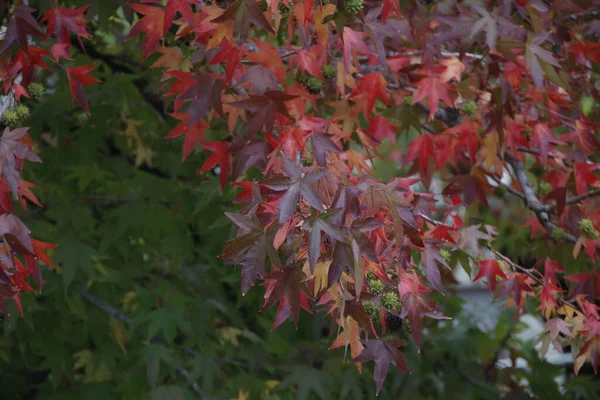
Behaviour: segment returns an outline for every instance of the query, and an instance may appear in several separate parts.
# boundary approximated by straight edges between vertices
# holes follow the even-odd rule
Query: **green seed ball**
[[[369,289],[368,288],[369,293],[374,294],[379,294],[383,293],[385,287],[383,282],[377,279],[373,279],[368,281]]]
[[[395,310],[399,308],[400,306],[400,302],[399,298],[397,294],[393,292],[386,292],[388,293],[384,293],[381,297],[381,305],[385,308],[391,310]]]
[[[30,114],[30,110],[29,109],[26,105],[22,104],[18,104],[14,109],[15,112],[20,121],[23,121],[28,118]]]
[[[336,68],[332,65],[328,64],[323,67],[321,71],[325,79],[330,79],[336,76]]]
[[[363,304],[364,309],[372,320],[378,320],[380,315],[380,311],[378,306],[372,301],[364,301]]]
[[[323,81],[320,79],[316,77],[310,77],[307,82],[306,85],[308,90],[312,93],[319,93],[323,87]]]
[[[347,13],[352,15],[356,15],[357,14],[363,9],[364,5],[364,4],[363,0],[347,0],[344,4],[344,8]]]
[[[4,112],[2,116],[2,120],[6,126],[7,126],[12,129],[18,127],[20,121],[18,116],[15,111],[11,109]]]
[[[40,84],[41,83],[33,82],[35,83],[32,83],[27,87],[27,91],[30,97],[35,100],[38,100],[44,96],[46,91],[44,85]]]

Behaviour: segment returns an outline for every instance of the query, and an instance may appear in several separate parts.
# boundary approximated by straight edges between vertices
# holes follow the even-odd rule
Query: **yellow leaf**
[[[247,400],[249,397],[250,393],[249,391],[245,391],[241,389],[239,389],[238,393],[238,397],[229,399],[232,400]]]
[[[229,326],[219,328],[220,338],[219,340],[222,345],[227,343],[231,343],[236,347],[240,346],[239,345],[238,337],[244,332],[240,329],[235,327]]]
[[[111,319],[111,327],[112,335],[115,341],[119,346],[124,354],[128,354],[127,353],[125,346],[127,339],[126,333],[124,328],[122,324],[116,319]]]
[[[315,268],[314,274],[315,278],[314,290],[314,294],[316,297],[319,292],[327,287],[328,279],[328,272],[331,262],[330,260],[326,262],[318,262]]]
[[[177,47],[162,47],[157,50],[162,55],[149,67],[154,68],[163,68],[169,71],[177,70],[180,71],[189,72],[191,68],[191,63],[185,56],[181,50]]]

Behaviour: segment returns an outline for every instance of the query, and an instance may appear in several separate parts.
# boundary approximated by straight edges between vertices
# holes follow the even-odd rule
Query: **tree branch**
[[[505,151],[504,158],[511,166],[518,182],[523,192],[525,205],[535,213],[540,222],[544,227],[550,236],[558,228],[550,219],[545,205],[543,205],[537,197],[527,177],[523,163],[508,152]],[[577,241],[576,237],[566,232],[565,236],[565,240],[573,243]]]

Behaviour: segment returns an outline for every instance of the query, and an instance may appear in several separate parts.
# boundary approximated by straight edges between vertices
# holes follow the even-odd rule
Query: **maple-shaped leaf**
[[[48,10],[42,17],[40,22],[47,23],[46,34],[55,36],[58,44],[70,46],[70,34],[76,35],[79,39],[92,37],[88,31],[88,23],[84,15],[91,5],[86,6],[75,9],[60,7],[55,7]]]
[[[568,141],[574,141],[586,154],[591,155],[600,152],[600,140],[596,137],[596,133],[600,128],[597,124],[592,123],[584,119],[575,120],[575,131],[561,135],[561,139]]]
[[[175,127],[174,127],[165,138],[170,139],[178,137],[185,133],[182,152],[182,163],[194,149],[197,144],[204,140],[204,133],[210,126],[206,121],[200,120],[193,124],[189,124],[189,114],[173,113],[170,115],[182,122]]]
[[[364,111],[367,118],[371,115],[376,99],[381,100],[384,104],[390,105],[390,98],[387,91],[388,83],[385,77],[380,72],[371,72],[373,73],[366,74],[360,81],[358,85],[351,94],[350,99],[359,96],[364,96],[366,100]]]
[[[157,51],[161,55],[149,68],[162,68],[168,71],[177,70],[190,71],[191,63],[186,57],[181,50],[177,47],[159,47]]]
[[[220,165],[219,181],[222,191],[224,191],[228,180],[229,172],[231,169],[231,153],[229,152],[230,142],[201,142],[201,146],[205,149],[213,152],[198,171],[199,173],[206,172],[214,168],[218,165]]]
[[[573,336],[570,330],[570,326],[564,319],[560,318],[553,318],[547,321],[543,333],[548,334],[548,340],[542,342],[542,357],[547,353],[549,343],[550,344],[551,342],[555,349],[562,353],[563,349],[561,345],[558,340],[559,334],[563,334],[564,336],[572,338]]]
[[[95,66],[94,64],[87,66],[82,66],[67,68],[67,74],[72,97],[85,111],[89,113],[89,107],[87,97],[83,89],[83,86],[99,83],[103,81],[88,75]]]
[[[358,357],[364,349],[364,347],[360,339],[361,331],[359,324],[352,317],[347,317],[343,323],[343,332],[340,333],[329,348],[329,350],[335,349],[344,346],[347,350],[347,346],[350,345],[352,358]],[[362,365],[358,362],[357,365],[360,373],[362,370]]]
[[[36,10],[24,4],[20,4],[13,12],[13,16],[9,19],[5,34],[3,39],[3,43],[0,49],[0,54],[6,50],[15,42],[25,53],[28,53],[29,46],[28,41],[28,35],[38,36],[42,36],[43,34],[34,16],[32,15]]]
[[[433,119],[438,108],[440,99],[444,101],[449,106],[454,106],[454,102],[448,90],[451,88],[450,84],[443,81],[439,74],[432,70],[426,69],[421,72],[426,76],[416,83],[417,89],[413,96],[412,105],[426,98],[428,99],[429,116],[429,120]]]
[[[11,131],[7,126],[0,138],[0,172],[6,181],[15,199],[18,199],[19,176],[18,159],[24,159],[35,162],[41,162],[41,160],[33,150],[30,145],[23,143],[20,139],[24,137],[27,133],[28,128],[18,128]]]
[[[364,55],[375,55],[375,53],[363,40],[367,35],[363,32],[358,32],[346,26],[343,29],[343,51],[344,65],[346,73],[350,73],[350,68],[352,64],[354,53],[360,53]]]
[[[236,180],[252,167],[256,167],[262,171],[266,169],[266,164],[270,148],[269,144],[263,140],[257,139],[248,140],[240,138],[233,142],[229,150],[235,157],[232,174],[234,180]]]
[[[382,116],[375,116],[371,118],[367,132],[380,143],[385,137],[393,143],[397,142],[396,141],[396,132],[400,131],[400,127],[392,123],[389,119]]]
[[[571,275],[566,276],[566,279],[577,284],[572,290],[571,297],[574,298],[580,295],[584,295],[590,302],[594,302],[596,298],[600,298],[600,273],[594,272],[586,272],[582,273]]]
[[[540,87],[544,86],[543,76],[547,74],[549,78],[553,78],[552,75],[556,75],[556,71],[552,68],[554,67],[562,68],[558,62],[554,57],[551,52],[541,47],[542,44],[546,41],[550,34],[550,32],[534,35],[530,33],[527,40],[525,58],[525,63],[536,86]],[[557,77],[552,80],[558,79]]]
[[[440,254],[439,249],[434,246],[443,242],[439,241],[435,241],[431,239],[424,240],[425,248],[422,257],[421,268],[430,284],[441,292],[443,291],[441,284],[441,277],[438,265],[439,263],[449,269],[449,267],[444,257]]]
[[[257,277],[263,278],[267,275],[266,259],[267,255],[273,266],[280,267],[280,261],[272,242],[272,232],[269,228],[265,229],[259,220],[255,213],[257,207],[252,207],[244,214],[225,213],[227,217],[239,227],[238,237],[227,242],[222,254],[218,257],[227,260],[233,260],[242,265],[242,294],[245,295],[254,284]],[[253,185],[253,190],[257,189],[257,185]]]
[[[561,144],[564,142],[557,138],[547,125],[543,123],[537,123],[534,127],[531,137],[531,147],[539,150],[540,156],[545,166],[547,162],[549,146],[551,144],[556,145]]]
[[[286,177],[274,177],[260,183],[271,189],[278,191],[285,191],[285,193],[279,202],[279,214],[278,219],[280,223],[284,223],[291,217],[295,210],[301,195],[314,208],[323,212],[323,202],[310,185],[320,180],[328,174],[328,171],[316,171],[305,174],[303,174],[301,166],[295,163],[284,155],[282,155],[285,165],[284,170]]]
[[[591,335],[579,352],[576,358],[583,357],[589,357],[592,363],[592,366],[594,370],[594,374],[597,374],[598,370],[598,366],[600,366],[600,322],[596,321],[595,322],[597,325],[595,334]],[[575,368],[576,368],[575,372],[578,373],[579,368],[576,364]]]
[[[426,316],[437,319],[450,319],[439,312],[437,303],[424,297],[421,293],[429,292],[429,289],[421,283],[419,278],[414,271],[406,272],[402,270],[398,279],[398,291],[403,304],[400,317],[404,318],[408,316],[413,337],[419,350],[422,332],[423,322],[423,318]]]
[[[314,270],[321,253],[322,232],[326,233],[330,238],[339,241],[345,241],[345,238],[340,228],[333,224],[331,220],[339,210],[332,210],[317,216],[316,215],[303,224],[303,228],[309,232],[308,249],[308,257],[311,274],[314,273]]]
[[[405,345],[407,343],[403,340],[388,340],[370,339],[362,341],[365,347],[359,356],[350,360],[353,362],[358,362],[362,363],[373,360],[375,361],[374,376],[376,383],[376,395],[381,389],[388,372],[389,366],[391,364],[404,371],[410,373],[403,354],[397,348]]]
[[[276,117],[278,113],[286,117],[290,118],[285,102],[293,99],[297,97],[278,90],[271,90],[262,95],[249,95],[250,98],[227,104],[239,108],[255,113],[248,121],[248,136],[252,137],[256,133],[263,127],[266,133],[271,134],[274,126]]]
[[[312,148],[313,154],[318,166],[322,167],[326,167],[327,163],[326,158],[326,152],[329,151],[340,153],[341,151],[334,143],[331,139],[334,136],[324,133],[317,133],[319,132],[311,134]]]
[[[246,55],[245,60],[249,62],[260,63],[274,74],[281,83],[285,82],[285,78],[287,71],[285,66],[276,47],[269,43],[254,39],[252,40],[258,49],[258,51],[252,52]]]
[[[317,58],[317,54],[313,51],[310,52],[304,49],[302,49],[297,53],[299,66],[301,71],[306,72],[313,76],[323,79],[321,68],[323,67],[319,63]]]
[[[419,171],[423,177],[429,176],[430,164],[430,160],[435,158],[435,143],[432,136],[427,133],[423,133],[415,138],[415,139],[408,144],[408,150],[403,160],[405,165],[418,160]]]
[[[128,3],[129,7],[138,13],[144,15],[132,28],[126,38],[126,40],[143,33],[145,34],[142,45],[142,54],[144,60],[150,56],[156,49],[165,29],[164,23],[165,19],[165,8],[140,4]]]
[[[510,300],[509,304],[517,307],[516,313],[518,313],[520,309],[524,311],[525,303],[524,305],[525,298],[528,294],[532,294],[533,290],[532,286],[535,282],[531,277],[524,273],[516,272],[507,273],[507,279],[498,284],[503,288],[500,297],[509,296]],[[515,314],[516,317],[519,314]]]
[[[258,4],[255,0],[236,0],[222,15],[212,20],[213,23],[222,23],[230,21],[234,21],[235,30],[242,38],[246,37],[250,28],[250,22],[274,34],[275,32],[265,17]]]
[[[221,43],[219,51],[213,57],[208,64],[211,65],[222,63],[225,63],[226,81],[230,83],[237,69],[242,67],[242,62],[241,58],[242,52],[240,48],[233,43],[232,43],[225,40]]]
[[[540,306],[539,308],[542,312],[544,316],[548,316],[555,310],[558,305],[558,302],[555,295],[564,292],[561,288],[557,286],[555,282],[544,279],[543,287],[540,293]]]
[[[251,85],[250,94],[261,95],[268,91],[277,90],[279,86],[277,79],[272,70],[259,65],[256,65],[246,70],[237,83],[241,85],[250,81]]]
[[[2,214],[0,217],[0,237],[2,237],[11,250],[17,253],[31,256],[35,255],[35,251],[33,245],[29,230],[27,227],[19,218],[12,214]]]
[[[203,118],[211,107],[215,109],[219,114],[223,115],[223,110],[221,98],[222,92],[225,88],[225,84],[222,79],[214,75],[207,73],[197,75],[193,75],[189,77],[185,84],[188,85],[177,98],[179,100],[192,100],[189,108],[187,111],[189,115],[189,123],[193,124]]]
[[[486,278],[490,291],[494,291],[496,287],[498,277],[504,280],[508,278],[507,277],[501,267],[498,260],[491,259],[487,259],[478,262],[479,270],[473,281],[477,281],[483,278]]]
[[[164,11],[163,36],[167,33],[172,23],[177,12],[181,13],[185,21],[190,24],[194,24],[194,17],[190,7],[195,4],[197,4],[197,0],[167,0]],[[156,3],[156,0],[143,0],[142,3]]]
[[[303,281],[305,276],[300,267],[296,265],[287,265],[265,277],[265,282],[268,286],[265,296],[265,301],[261,310],[265,310],[278,302],[287,301],[296,327],[298,326],[298,319],[301,302],[301,293],[303,290]],[[282,311],[278,308],[277,315]],[[278,318],[276,314],[276,319]]]
[[[586,162],[575,162],[574,165],[574,172],[576,189],[578,194],[582,195],[588,191],[587,186],[589,185],[595,187],[600,186],[600,180],[594,173],[594,166]]]

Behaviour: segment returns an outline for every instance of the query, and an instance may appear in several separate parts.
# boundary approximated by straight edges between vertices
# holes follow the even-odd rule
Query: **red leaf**
[[[29,53],[28,35],[42,36],[43,34],[40,29],[35,18],[32,14],[36,10],[21,3],[13,12],[13,17],[9,19],[2,46],[0,49],[0,53],[4,52],[7,49],[14,43],[17,43],[25,53]]]
[[[190,6],[197,3],[197,0],[167,0],[164,13],[164,26],[162,34],[165,36],[172,23],[177,12],[181,13],[186,22],[194,25],[194,17],[192,12]],[[142,3],[156,3],[156,0],[143,0]]]
[[[350,69],[352,62],[353,58],[352,56],[354,52],[358,52],[362,54],[377,55],[374,51],[368,47],[366,43],[362,40],[367,36],[364,32],[355,31],[348,27],[343,27],[343,52],[344,64],[346,73],[350,73]]]
[[[205,172],[212,169],[220,164],[220,185],[223,192],[226,186],[231,166],[231,154],[228,152],[230,144],[229,142],[202,142],[201,144],[203,148],[213,152],[202,166],[198,172]]]
[[[280,306],[277,311],[276,320],[281,319],[280,314],[284,313],[286,317],[293,316],[296,327],[298,326],[298,319],[301,300],[302,282],[304,278],[304,274],[300,267],[290,265],[274,272],[266,277],[265,281],[267,288],[265,295],[265,301],[261,309],[264,310],[279,302]],[[289,304],[289,308],[281,306],[286,300]],[[287,310],[289,310],[289,315],[287,314]]]
[[[242,67],[241,56],[242,52],[237,46],[228,42],[224,40],[220,46],[220,51],[212,58],[208,64],[211,65],[222,63],[226,64],[225,65],[226,73],[226,81],[230,83],[237,69]]]
[[[405,165],[413,162],[418,159],[419,163],[419,170],[422,176],[426,177],[429,176],[430,160],[435,157],[434,146],[434,141],[430,134],[425,133],[420,135],[408,144],[408,150],[403,161]]]
[[[189,124],[189,114],[178,114],[172,113],[171,116],[178,119],[182,122],[172,129],[168,135],[164,138],[170,139],[178,137],[183,134],[185,134],[182,153],[182,163],[194,149],[197,144],[204,140],[204,131],[209,128],[209,124],[205,120],[200,120],[193,124]]]
[[[357,96],[362,95],[366,97],[366,102],[364,110],[366,118],[370,118],[376,99],[380,100],[390,106],[390,98],[387,92],[388,83],[385,77],[380,72],[373,72],[366,75],[361,79],[359,84],[349,97],[353,98]]]
[[[545,167],[547,161],[549,144],[555,144],[553,145],[564,143],[557,138],[554,134],[548,127],[548,126],[542,123],[539,123],[535,125],[531,138],[531,147],[535,149],[539,149],[540,155]]]
[[[23,137],[27,134],[27,128],[18,128],[11,131],[6,127],[3,134],[0,138],[0,158],[2,161],[0,164],[0,172],[4,178],[15,198],[18,200],[20,173],[17,160],[24,159],[35,162],[41,162],[41,160],[29,145],[21,141]]]
[[[403,304],[400,317],[404,318],[408,316],[413,337],[418,349],[420,346],[420,342],[422,331],[424,316],[437,319],[448,319],[437,310],[437,303],[422,296],[420,293],[429,292],[428,288],[421,284],[419,278],[414,271],[406,272],[401,269],[398,281],[398,291]]]
[[[51,35],[55,35],[57,39],[57,43],[61,45],[66,45],[67,50],[71,42],[70,35],[73,34],[81,38],[90,38],[91,36],[88,31],[88,23],[84,15],[87,10],[91,5],[86,6],[75,9],[60,7],[48,9],[39,22],[47,22],[47,27],[46,32],[47,36]]]
[[[144,16],[135,24],[126,38],[129,39],[140,34],[145,33],[142,46],[142,52],[144,60],[150,56],[156,49],[165,29],[164,20],[165,22],[165,9],[161,7],[148,6],[140,4],[128,3],[131,8]]]
[[[478,272],[473,281],[476,281],[486,277],[489,289],[493,292],[495,289],[497,282],[497,277],[503,278],[503,280],[507,279],[497,260],[488,259],[477,262],[480,268]]]
[[[102,81],[89,75],[88,75],[95,66],[94,64],[87,66],[82,66],[67,68],[67,74],[72,97],[85,111],[89,113],[88,101],[85,93],[83,89],[83,86],[99,83]]]
[[[454,102],[450,96],[449,91],[450,85],[442,80],[438,74],[430,70],[425,70],[423,74],[427,75],[416,84],[417,89],[413,96],[412,104],[415,104],[427,97],[428,98],[429,118],[431,120],[433,119],[438,108],[440,99],[444,101],[449,106],[454,106]]]
[[[297,53],[299,62],[300,69],[309,73],[309,74],[323,79],[321,68],[314,52],[309,52],[303,48]]]

